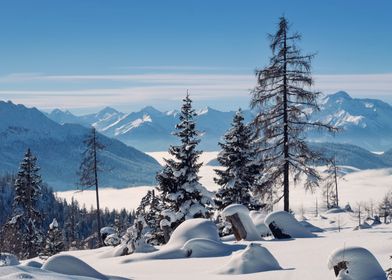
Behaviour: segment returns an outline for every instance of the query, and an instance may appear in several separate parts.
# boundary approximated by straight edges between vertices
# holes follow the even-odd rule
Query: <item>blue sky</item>
[[[179,101],[189,88],[197,107],[210,106],[225,110],[248,106],[249,90],[254,84],[254,68],[266,66],[270,54],[266,34],[275,31],[278,18],[284,14],[292,24],[292,30],[300,32],[303,36],[301,47],[306,52],[318,52],[313,64],[317,88],[328,94],[338,90],[347,90],[352,96],[377,98],[392,101],[392,28],[390,13],[392,9],[392,1],[338,0],[323,1],[299,0],[273,1],[183,0],[179,1],[83,0],[15,0],[0,2],[0,98],[44,109],[67,108],[76,113],[88,112],[107,105],[131,112],[146,105],[153,105],[163,110],[179,107]]]

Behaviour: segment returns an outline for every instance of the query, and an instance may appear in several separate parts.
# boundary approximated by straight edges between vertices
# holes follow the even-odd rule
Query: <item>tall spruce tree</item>
[[[263,147],[264,174],[261,186],[265,189],[283,185],[284,210],[289,212],[289,185],[290,173],[295,181],[299,180],[301,174],[305,176],[304,188],[310,189],[318,185],[320,177],[317,171],[311,167],[310,162],[318,159],[320,155],[310,150],[305,140],[305,133],[307,129],[322,128],[333,130],[332,126],[319,122],[310,120],[308,112],[320,110],[317,102],[320,92],[311,91],[313,80],[311,76],[311,61],[314,55],[304,55],[295,43],[302,37],[297,33],[289,33],[289,24],[285,17],[281,17],[278,26],[278,30],[275,34],[270,35],[272,55],[269,66],[256,72],[257,80],[257,85],[252,92],[251,108],[259,110],[253,122],[261,132]]]
[[[14,185],[15,189],[15,193],[11,218],[5,225],[3,230],[4,244],[5,249],[17,255],[21,258],[24,259],[36,257],[42,248],[43,241],[42,226],[42,217],[38,209],[38,202],[41,195],[41,186],[42,182],[37,163],[36,157],[32,154],[30,149],[28,149],[20,165],[19,171]]]
[[[181,142],[179,146],[170,146],[169,153],[174,158],[170,159],[165,159],[165,165],[162,170],[157,176],[158,185],[157,187],[162,205],[162,210],[161,215],[166,218],[161,220],[160,224],[162,228],[166,226],[172,231],[181,223],[187,219],[202,217],[206,218],[210,216],[210,212],[209,205],[213,204],[210,193],[199,183],[198,171],[202,164],[197,162],[201,152],[196,149],[200,140],[198,137],[199,133],[196,129],[195,121],[194,119],[196,115],[195,111],[192,107],[192,102],[188,93],[184,99],[179,118],[180,122],[176,126],[176,130],[173,134],[177,136]]]
[[[261,174],[262,166],[260,162],[255,161],[257,155],[254,148],[255,144],[253,143],[254,133],[250,126],[244,124],[244,118],[241,110],[238,110],[234,116],[231,127],[226,133],[223,138],[224,142],[219,144],[222,149],[218,155],[217,159],[224,169],[215,169],[217,176],[214,180],[220,187],[215,196],[215,205],[220,210],[233,203],[242,204],[253,210],[261,207],[261,203],[252,195],[252,189]]]
[[[100,143],[97,136],[96,130],[93,126],[90,132],[84,141],[86,148],[83,153],[83,157],[79,169],[79,176],[80,180],[79,182],[82,188],[86,188],[95,187],[96,195],[96,203],[97,207],[96,211],[97,229],[97,235],[99,247],[103,245],[103,243],[100,232],[101,226],[100,210],[99,201],[99,187],[98,172],[102,170],[100,167],[101,163],[98,158],[98,153],[104,149],[104,144]]]

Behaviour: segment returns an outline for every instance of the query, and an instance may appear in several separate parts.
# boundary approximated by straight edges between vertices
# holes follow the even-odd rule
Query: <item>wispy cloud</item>
[[[121,104],[158,104],[163,101],[178,100],[184,96],[186,89],[190,89],[194,100],[201,100],[207,103],[211,101],[213,106],[219,105],[218,100],[224,100],[226,103],[233,99],[233,109],[239,106],[246,107],[249,102],[249,90],[255,86],[255,77],[251,74],[187,73],[161,73],[90,75],[48,75],[40,73],[22,73],[18,74],[12,74],[0,77],[0,99],[10,99],[16,102],[47,109],[56,107],[67,108],[77,108],[96,107]],[[316,89],[328,94],[341,90],[345,90],[354,96],[377,98],[383,96],[392,96],[392,73],[386,74],[334,75],[315,75]],[[2,85],[7,85],[8,90],[2,89]],[[38,88],[33,82],[40,81]],[[31,89],[24,88],[31,83]],[[238,105],[238,100],[243,103]],[[110,86],[104,85],[110,82]],[[19,86],[23,84],[23,89]]]
[[[249,70],[248,68],[244,67],[237,67],[207,66],[178,66],[168,65],[166,66],[127,66],[119,67],[116,69],[131,70],[148,70],[169,71],[220,71],[224,70],[233,71],[245,70]]]

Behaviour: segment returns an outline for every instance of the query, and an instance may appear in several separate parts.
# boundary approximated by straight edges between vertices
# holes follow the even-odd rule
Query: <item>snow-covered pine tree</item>
[[[53,219],[52,223],[49,226],[46,239],[45,242],[45,247],[43,251],[43,256],[48,257],[54,255],[64,250],[64,241],[62,232],[59,228],[59,227],[58,223],[56,219]]]
[[[263,147],[264,174],[261,186],[283,186],[284,210],[290,212],[289,201],[289,177],[291,172],[294,182],[298,180],[301,174],[305,175],[304,187],[308,189],[318,186],[320,177],[317,171],[311,167],[310,162],[319,159],[320,155],[310,150],[305,140],[306,129],[323,128],[331,131],[335,130],[331,126],[317,121],[310,121],[309,112],[320,110],[317,102],[320,92],[314,92],[309,88],[314,84],[311,75],[311,61],[314,55],[304,55],[296,45],[301,36],[297,33],[289,34],[289,24],[285,17],[280,17],[277,33],[270,35],[272,55],[269,66],[256,72],[257,80],[257,85],[252,92],[251,108],[259,110],[253,122],[261,132]]]
[[[143,230],[142,234],[143,234],[146,242],[153,245],[157,245],[165,243],[164,235],[160,227],[160,220],[162,219],[161,214],[161,205],[159,199],[155,196],[155,192],[156,191],[152,190],[147,192],[147,194],[143,197],[139,206],[136,211],[137,220],[143,224]]]
[[[93,126],[91,129],[91,133],[87,135],[86,139],[84,141],[86,148],[83,154],[82,162],[81,162],[78,173],[80,180],[79,182],[82,187],[95,187],[96,193],[96,199],[97,209],[96,213],[97,221],[97,227],[98,245],[102,247],[103,243],[100,232],[101,226],[100,210],[99,201],[99,187],[98,172],[101,171],[100,166],[100,162],[98,156],[99,151],[104,150],[104,144],[100,143],[97,136],[96,130]]]
[[[41,195],[41,187],[42,181],[36,161],[36,157],[32,154],[30,149],[28,149],[20,165],[19,171],[14,185],[15,189],[15,193],[11,218],[4,226],[3,230],[4,242],[4,249],[18,256],[19,258],[24,259],[36,257],[41,250],[43,241],[42,226],[42,217],[38,210],[37,203]]]
[[[253,139],[254,133],[250,126],[244,124],[244,118],[241,110],[238,110],[234,116],[231,127],[226,133],[223,138],[224,142],[219,144],[222,149],[218,155],[217,160],[224,169],[215,169],[217,176],[213,179],[217,184],[221,186],[216,193],[214,201],[218,210],[221,210],[227,206],[234,203],[242,204],[252,210],[261,208],[261,203],[256,198],[252,196],[252,189],[261,173],[262,163],[255,161],[257,155],[254,146]],[[255,163],[259,163],[257,167]]]
[[[165,165],[163,169],[157,176],[158,185],[157,189],[160,195],[160,199],[162,203],[162,210],[161,215],[166,219],[162,219],[160,223],[161,228],[168,227],[171,232],[181,223],[187,219],[202,217],[206,218],[210,216],[210,207],[213,203],[211,195],[199,181],[198,171],[202,164],[197,162],[201,152],[196,149],[200,140],[198,137],[199,133],[196,129],[195,118],[196,114],[192,106],[192,101],[187,93],[186,97],[183,99],[183,103],[179,117],[180,121],[176,126],[176,130],[173,134],[179,138],[181,142],[179,146],[170,146],[169,152],[173,159],[165,159]]]

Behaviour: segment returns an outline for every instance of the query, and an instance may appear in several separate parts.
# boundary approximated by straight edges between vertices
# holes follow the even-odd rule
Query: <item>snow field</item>
[[[202,219],[189,220],[181,225],[173,234],[169,244],[161,247],[159,251],[151,253],[138,253],[131,255],[119,257],[111,257],[111,252],[117,248],[108,247],[92,250],[64,252],[52,258],[65,257],[65,261],[55,262],[53,270],[57,271],[57,266],[67,267],[75,274],[80,268],[77,261],[71,260],[71,265],[67,265],[69,256],[73,256],[90,265],[93,269],[90,273],[98,270],[99,275],[103,275],[109,279],[116,279],[105,275],[116,275],[130,279],[169,279],[178,280],[189,279],[234,280],[241,279],[258,280],[316,279],[336,279],[334,272],[328,268],[328,263],[335,249],[348,248],[354,246],[364,247],[372,253],[380,264],[383,270],[391,266],[390,261],[392,224],[380,225],[364,230],[353,231],[356,221],[351,219],[351,214],[346,212],[338,213],[325,213],[320,217],[306,216],[308,223],[327,230],[312,238],[304,238],[280,240],[271,239],[253,242],[244,241],[236,242],[221,242],[217,237],[216,229],[210,221]],[[15,279],[36,277],[36,279],[92,279],[79,276],[69,276],[68,278],[56,273],[22,265],[0,268],[0,279]],[[340,232],[334,226],[338,218],[346,223]],[[217,248],[230,248],[231,252],[222,250],[218,255]],[[189,249],[197,253],[188,255]]]
[[[342,206],[349,202],[354,209],[358,203],[370,203],[371,201],[376,205],[384,196],[388,191],[392,191],[392,168],[384,169],[366,170],[350,173],[344,176],[339,182],[339,193],[340,201]],[[118,209],[125,208],[128,210],[136,209],[139,204],[141,199],[153,186],[141,186],[122,189],[116,189],[108,188],[100,190],[100,199],[101,207],[107,207],[110,209]],[[317,189],[313,192],[305,191],[299,183],[296,187],[292,182],[292,187],[290,191],[290,205],[293,211],[298,213],[303,210],[306,212],[315,212],[316,200],[321,209],[324,205],[321,187]],[[91,206],[95,207],[95,193],[92,189],[81,192],[70,191],[62,192],[57,192],[58,197],[66,199],[69,203],[73,196],[81,205],[85,204],[88,210]],[[214,183],[213,179],[215,175],[214,169],[219,167],[203,165],[200,170],[199,175],[201,184],[211,191],[217,190],[219,186]],[[200,157],[200,161],[206,164],[217,156],[218,152],[204,152]],[[152,152],[148,154],[155,158],[162,165],[163,159],[168,157],[168,152]],[[276,210],[284,208],[282,202],[275,206]],[[325,170],[321,166],[320,171]]]

